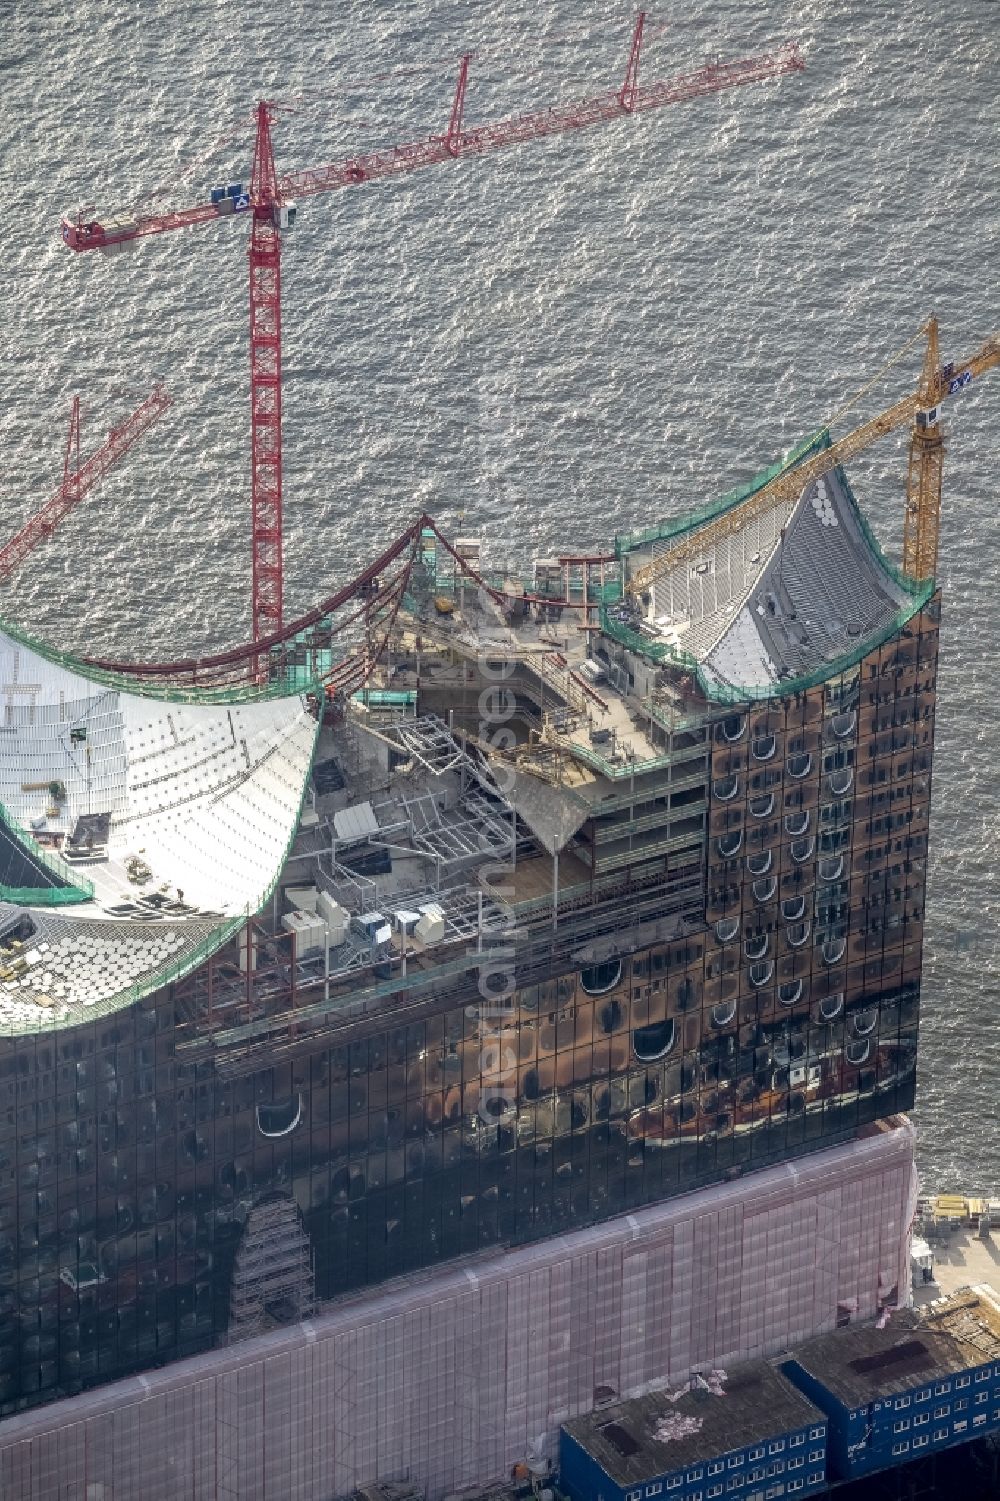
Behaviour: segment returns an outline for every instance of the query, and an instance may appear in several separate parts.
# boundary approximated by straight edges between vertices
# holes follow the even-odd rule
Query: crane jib
[[[615,122],[640,111],[656,109],[803,70],[804,60],[794,42],[769,53],[728,62],[718,61],[672,79],[645,85],[639,83],[639,60],[643,45],[645,12],[638,13],[623,85],[608,94],[466,128],[464,104],[470,57],[464,57],[445,135],[302,172],[277,176],[270,130],[279,110],[273,102],[259,100],[250,184],[240,180],[211,188],[211,201],[190,207],[103,220],[89,219],[87,209],[62,219],[62,236],[68,248],[113,254],[148,236],[217,221],[223,215],[245,214],[253,220],[250,253],[251,377],[251,535],[253,578],[252,621],[254,643],[264,649],[282,625],[282,529],[281,310],[280,262],[282,237],[295,221],[294,193],[311,194],[395,176],[424,167],[594,125]],[[264,669],[260,650],[247,658],[254,681]]]

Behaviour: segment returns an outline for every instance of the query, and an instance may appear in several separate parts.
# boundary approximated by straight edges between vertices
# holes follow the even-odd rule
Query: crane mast
[[[111,429],[105,443],[81,464],[80,457],[80,397],[74,397],[60,488],[28,522],[0,548],[0,583],[5,583],[36,547],[50,536],[58,524],[106,475],[172,404],[172,399],[162,386],[156,386],[148,398],[122,423]]]
[[[991,337],[968,359],[939,366],[937,321],[932,318],[926,327],[928,346],[919,388],[819,452],[786,467],[741,504],[681,539],[677,544],[631,575],[625,587],[633,597],[642,595],[663,575],[701,554],[711,545],[741,530],[749,520],[783,504],[791,506],[811,482],[858,455],[880,438],[911,423],[911,440],[905,521],[903,571],[917,581],[935,576],[941,505],[943,443],[940,425],[941,402],[962,390],[976,377],[1000,364],[1000,334]]]
[[[943,435],[939,418],[940,388],[940,361],[937,318],[932,317],[927,326],[927,345],[918,393],[921,405],[915,416],[911,430],[904,519],[903,572],[915,579],[933,577],[936,572],[940,526],[944,446]]]
[[[249,249],[251,394],[251,473],[253,566],[252,581],[252,621],[255,640],[282,625],[282,543],[281,300],[280,262],[281,258],[280,209],[271,137],[272,107],[263,100],[257,108],[257,129],[251,182],[252,226]]]
[[[282,628],[282,614],[281,235],[294,224],[296,198],[407,174],[424,167],[488,153],[528,141],[596,125],[802,70],[805,65],[797,46],[789,44],[771,53],[708,66],[664,81],[640,86],[639,71],[646,16],[638,13],[623,83],[619,88],[595,97],[469,128],[464,121],[470,56],[463,57],[446,134],[312,169],[276,175],[271,133],[278,106],[262,99],[256,110],[256,139],[249,193],[239,184],[213,190],[210,202],[143,216],[98,220],[79,214],[62,219],[62,238],[73,251],[100,250],[108,254],[150,235],[252,214],[249,254],[250,284],[252,555],[253,570],[252,627],[256,643]]]

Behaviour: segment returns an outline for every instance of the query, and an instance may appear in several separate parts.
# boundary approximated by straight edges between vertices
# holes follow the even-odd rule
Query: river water
[[[1000,7],[995,0],[953,0],[938,10],[848,0],[697,0],[650,16],[646,80],[797,39],[808,60],[805,74],[390,182],[304,200],[283,258],[287,614],[297,613],[342,580],[422,508],[520,563],[557,546],[589,547],[707,500],[747,478],[834,414],[936,311],[946,358],[963,356],[1000,327]],[[57,486],[71,393],[83,395],[86,451],[163,377],[176,406],[7,587],[2,614],[66,648],[160,658],[245,640],[249,610],[246,222],[159,237],[115,258],[73,256],[59,242],[59,215],[79,205],[129,209],[160,187],[172,203],[200,202],[207,184],[248,177],[255,98],[287,102],[274,136],[280,169],[315,165],[445,128],[459,54],[474,49],[467,121],[602,92],[623,75],[634,13],[596,0],[407,0],[382,6],[291,0],[267,6],[232,0],[0,0],[3,210],[0,214],[0,529],[7,535]],[[1000,1067],[998,943],[1000,593],[997,578],[1000,371],[957,398],[950,416],[941,574],[945,592],[918,1110],[921,1166],[927,1185],[1000,1191],[996,1083]],[[890,554],[900,551],[906,437],[898,435],[855,461],[851,480]],[[866,415],[914,386],[919,345],[860,404]]]

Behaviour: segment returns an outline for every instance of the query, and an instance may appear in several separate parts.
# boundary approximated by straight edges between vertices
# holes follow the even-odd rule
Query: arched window
[[[830,773],[828,781],[830,790],[835,796],[840,796],[848,792],[853,784],[853,768],[845,767]]]
[[[723,943],[730,942],[737,937],[740,927],[740,917],[721,917],[715,924],[716,937]]]
[[[844,870],[844,857],[841,855],[821,857],[818,862],[817,873],[820,880],[829,883],[840,879]]]
[[[800,752],[787,757],[786,768],[788,775],[794,779],[799,780],[807,776],[811,770],[812,762],[811,754],[806,752]]]
[[[848,1040],[845,1045],[845,1056],[847,1063],[854,1067],[858,1067],[868,1060],[871,1050],[871,1041],[867,1038]]]
[[[830,721],[830,727],[834,736],[839,739],[845,738],[853,733],[857,720],[857,712],[853,710],[833,716]]]
[[[843,1011],[844,1001],[844,992],[839,992],[824,997],[819,1004],[819,1015],[824,1022],[831,1022]]]
[[[774,733],[767,733],[762,735],[756,735],[751,744],[751,753],[754,759],[760,762],[770,761],[774,756],[776,749],[776,739]]]
[[[262,1136],[270,1138],[278,1138],[289,1134],[299,1124],[302,1114],[302,1095],[297,1093],[283,1101],[257,1105],[256,1110],[256,1124]]]
[[[721,1002],[712,1007],[711,1020],[714,1027],[721,1028],[731,1023],[735,1017],[737,1008],[737,1002],[734,998],[731,1002]]]
[[[794,948],[802,947],[809,940],[811,925],[809,920],[788,925],[786,932],[789,945]]]
[[[755,960],[764,958],[768,950],[768,935],[766,931],[758,930],[747,934],[744,943],[744,951],[747,958]]]
[[[752,882],[752,894],[757,903],[763,905],[772,900],[777,890],[777,877],[772,875]]]
[[[756,988],[761,988],[770,983],[774,970],[773,960],[762,960],[750,964],[748,973],[750,984]]]
[[[803,980],[799,978],[794,980],[780,984],[778,988],[778,998],[781,1005],[791,1006],[799,1000],[803,991]]]
[[[717,838],[717,850],[720,857],[728,860],[738,854],[742,846],[743,835],[741,830],[736,830]]]
[[[737,796],[739,789],[739,776],[734,772],[732,775],[717,779],[713,786],[713,794],[718,801],[729,801]]]
[[[595,996],[602,995],[614,988],[622,978],[623,966],[621,959],[615,959],[583,969],[580,976],[581,987],[588,995]]]
[[[654,1062],[664,1057],[671,1051],[675,1041],[675,1021],[671,1018],[664,1021],[633,1030],[632,1037],[633,1053],[640,1062]]]
[[[823,943],[821,949],[823,960],[829,965],[833,965],[842,959],[846,950],[847,940],[845,936],[827,938]]]
[[[804,863],[812,857],[815,847],[815,839],[813,835],[808,837],[792,841],[789,847],[789,852],[793,861],[800,864]]]
[[[811,814],[809,810],[802,810],[785,815],[784,826],[786,833],[793,836],[800,836],[806,833],[809,827]]]
[[[733,714],[723,719],[720,726],[722,737],[727,743],[736,743],[742,738],[745,732],[747,722],[745,716]]]
[[[878,1022],[878,1006],[854,1013],[852,1020],[853,1031],[858,1037],[867,1036],[875,1030]]]
[[[763,819],[770,815],[774,807],[775,798],[773,792],[768,791],[750,800],[748,804],[749,810],[752,816],[757,819]]]
[[[800,894],[783,899],[781,906],[782,916],[786,922],[795,922],[802,918],[805,912],[806,904],[806,899],[804,895]]]
[[[767,874],[771,867],[773,855],[772,851],[768,850],[757,854],[747,856],[746,864],[749,874],[753,876],[762,876]]]

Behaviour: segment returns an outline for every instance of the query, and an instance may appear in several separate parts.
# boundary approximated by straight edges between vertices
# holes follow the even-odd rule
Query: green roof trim
[[[856,666],[865,656],[889,639],[929,602],[936,589],[935,579],[913,581],[888,559],[859,504],[841,465],[835,470],[874,561],[906,599],[888,623],[860,641],[850,652],[820,664],[809,673],[767,684],[737,688],[722,684],[704,671],[702,662],[665,642],[654,642],[608,614],[608,599],[600,611],[601,629],[610,637],[650,661],[672,665],[692,675],[707,700],[734,705],[801,692]],[[621,561],[631,551],[657,541],[674,541],[739,506],[781,472],[830,447],[829,429],[824,429],[796,446],[786,460],[768,467],[747,484],[727,493],[718,501],[644,531],[616,538],[616,554]]]
[[[668,519],[652,527],[638,532],[616,536],[615,543],[616,556],[620,562],[632,551],[658,541],[675,541],[689,532],[737,507],[780,474],[811,456],[829,447],[831,442],[829,430],[825,427],[812,436],[800,442],[786,458],[771,465],[745,484],[730,491],[720,498],[682,516]]]
[[[27,830],[23,829],[11,816],[6,808],[0,803],[0,820],[15,841],[25,847],[35,862],[51,873],[53,880],[63,884],[37,887],[11,887],[0,882],[0,898],[7,902],[21,906],[66,906],[91,900],[95,892],[92,883],[83,877],[58,855],[42,848]]]
[[[72,654],[57,649],[0,617],[0,630],[22,646],[48,661],[89,681],[136,697],[178,703],[205,704],[225,704],[260,701],[295,696],[306,691],[319,691],[320,676],[296,666],[287,667],[279,679],[261,684],[235,684],[230,687],[192,684],[183,686],[175,681],[164,682],[97,667]]]

